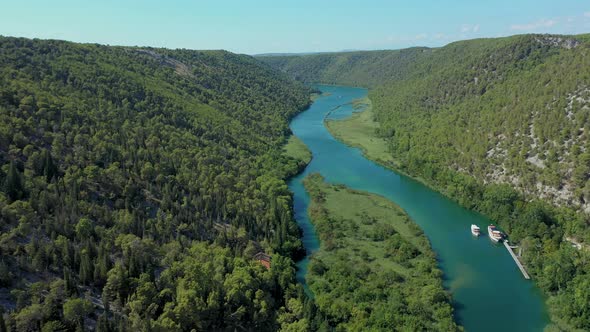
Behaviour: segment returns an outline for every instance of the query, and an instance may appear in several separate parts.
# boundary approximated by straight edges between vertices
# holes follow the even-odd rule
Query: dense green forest
[[[259,58],[295,77],[308,82],[351,84],[349,77],[332,75],[332,70],[354,55],[359,66],[347,71],[365,73],[354,84],[372,88],[369,94],[379,129],[375,134],[386,140],[396,168],[418,178],[467,207],[481,212],[498,222],[509,234],[512,242],[518,242],[524,250],[523,258],[537,284],[547,295],[553,321],[559,330],[590,329],[590,230],[588,226],[590,206],[590,118],[590,36],[523,35],[504,38],[463,41],[423,52],[401,68],[398,61],[369,61],[376,52],[361,52],[278,58]],[[390,57],[394,57],[402,51],[391,51]]]
[[[448,298],[437,283],[439,275],[427,245],[409,244],[398,236],[386,249],[413,253],[403,268],[425,268],[428,273],[392,288],[397,295],[410,293],[424,283],[437,286],[424,290],[415,302],[396,302],[400,315],[377,317],[379,305],[360,300],[375,290],[370,287],[346,297],[337,289],[323,288],[315,262],[310,277],[317,299],[308,299],[295,280],[294,260],[303,254],[299,230],[292,217],[291,196],[284,180],[301,168],[307,153],[295,140],[283,151],[289,133],[288,120],[309,104],[309,89],[271,68],[277,68],[302,81],[368,86],[373,112],[380,127],[375,134],[386,140],[396,168],[417,177],[467,207],[483,212],[496,221],[525,249],[523,258],[539,287],[547,294],[556,328],[590,330],[590,234],[586,211],[590,211],[590,85],[590,36],[525,35],[506,38],[457,42],[438,49],[416,48],[398,51],[356,52],[299,56],[253,58],[222,51],[199,51],[120,47],[0,37],[0,311],[0,331],[53,331],[93,329],[100,331],[151,330],[322,330],[342,328],[401,326],[420,329],[454,329]],[[336,268],[325,277],[367,273],[364,265],[345,267],[332,260]],[[273,256],[269,270],[253,258],[261,251]],[[319,210],[314,212],[320,222],[333,218]],[[371,310],[350,311],[352,301]],[[354,254],[369,259],[373,253],[360,250]],[[392,282],[411,272],[400,269]]]
[[[264,56],[258,56],[257,58],[271,66],[287,73],[297,80],[307,83],[318,83],[368,87],[372,88],[392,79],[404,78],[411,70],[413,65],[416,61],[429,55],[433,49],[420,47],[400,50],[386,51],[362,51],[338,53],[324,53],[304,55]]]
[[[294,260],[303,254],[299,230],[292,217],[291,196],[283,179],[298,171],[300,162],[284,155],[282,148],[289,133],[288,120],[309,104],[309,89],[250,57],[222,51],[198,51],[119,47],[0,37],[0,310],[0,331],[54,331],[95,329],[99,331],[156,330],[297,330],[296,325],[313,321],[313,304],[305,299],[301,286],[296,285]],[[252,258],[261,250],[272,256],[270,270]]]
[[[321,175],[313,174],[305,178],[304,184],[311,197],[309,214],[321,241],[320,251],[314,253],[310,262],[307,280],[316,302],[319,314],[324,317],[324,324],[343,331],[454,331],[461,330],[453,321],[453,309],[450,303],[450,297],[442,287],[442,273],[437,267],[435,256],[426,237],[421,230],[406,214],[403,210],[390,201],[377,195],[353,190],[341,185],[332,185],[325,182]]]

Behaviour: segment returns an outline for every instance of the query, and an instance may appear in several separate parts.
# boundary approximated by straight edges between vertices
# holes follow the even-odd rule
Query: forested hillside
[[[552,318],[564,329],[590,329],[590,267],[588,263],[590,236],[588,223],[590,160],[589,150],[590,104],[588,85],[590,81],[590,44],[585,37],[518,36],[504,39],[451,44],[443,49],[407,79],[386,84],[371,93],[376,117],[381,124],[380,135],[388,139],[394,157],[405,171],[421,177],[464,205],[478,210],[489,216],[507,230],[513,242],[520,242],[524,252],[524,260],[539,286],[548,294]],[[571,244],[582,243],[576,250]]]
[[[375,87],[389,80],[403,78],[410,72],[414,63],[430,54],[433,49],[423,48],[412,48],[403,50],[385,51],[364,51],[337,53],[325,53],[305,55],[265,56],[257,56],[258,59],[290,75],[294,78],[306,83],[319,83],[371,87]]]
[[[306,318],[285,309],[285,305],[304,307],[303,293],[295,281],[293,259],[302,253],[298,227],[292,219],[291,196],[283,179],[297,171],[298,161],[284,156],[281,149],[289,132],[288,120],[309,103],[309,90],[247,56],[220,51],[198,51],[131,48],[0,37],[0,310],[0,331],[55,331],[85,329],[104,331],[149,330],[275,330]],[[272,256],[270,270],[252,258],[261,250]]]
[[[548,295],[553,320],[563,329],[590,329],[590,267],[588,263],[590,244],[589,216],[590,196],[590,45],[590,36],[523,35],[505,38],[462,41],[425,52],[407,64],[405,69],[386,67],[397,66],[397,62],[373,62],[348,70],[367,74],[364,80],[354,83],[372,88],[369,94],[376,119],[380,126],[377,135],[386,140],[397,168],[422,180],[465,206],[482,212],[496,221],[509,233],[512,242],[520,243],[524,251],[523,258],[540,288]],[[289,64],[282,63],[278,68],[297,78],[328,83],[350,84],[346,77],[328,79],[322,76],[323,70],[317,69],[304,76],[297,71],[313,68],[328,61],[320,61],[318,57],[300,56]],[[384,73],[389,77],[367,78],[374,72]],[[329,55],[328,59],[347,57],[350,53]],[[358,55],[370,60],[372,51]],[[268,59],[262,59],[267,63],[276,64]],[[401,51],[391,51],[391,57]]]

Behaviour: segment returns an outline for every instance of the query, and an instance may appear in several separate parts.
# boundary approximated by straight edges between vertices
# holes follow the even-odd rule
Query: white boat
[[[495,242],[498,242],[502,240],[504,236],[502,232],[497,229],[494,225],[489,225],[488,228],[488,233],[491,240]]]
[[[479,236],[480,234],[480,229],[477,225],[473,224],[471,226],[471,231],[474,236]]]

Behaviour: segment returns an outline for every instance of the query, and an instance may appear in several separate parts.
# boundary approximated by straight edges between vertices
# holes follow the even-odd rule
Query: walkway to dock
[[[530,277],[529,275],[522,264],[518,258],[514,253],[511,247],[509,246],[508,241],[504,240],[503,243],[506,248],[512,257],[522,273],[525,279],[530,279]]]

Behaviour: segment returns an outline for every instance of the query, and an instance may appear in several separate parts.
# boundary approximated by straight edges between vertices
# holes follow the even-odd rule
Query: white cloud
[[[583,16],[588,17],[590,18],[590,10],[589,12],[585,12],[583,15]]]
[[[441,33],[438,33],[433,36],[433,37],[435,40],[439,40],[448,38],[445,34]]]
[[[527,24],[516,24],[511,26],[510,29],[513,30],[523,31],[524,30],[536,30],[546,28],[550,28],[558,24],[558,20],[556,19],[543,19]]]
[[[422,40],[427,38],[429,36],[425,33],[423,33],[416,35],[414,38],[414,40]]]
[[[461,24],[460,31],[462,33],[475,33],[479,32],[480,26],[479,24],[473,24],[475,25],[469,24],[463,24],[462,26]]]

